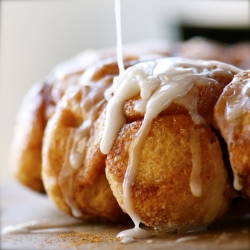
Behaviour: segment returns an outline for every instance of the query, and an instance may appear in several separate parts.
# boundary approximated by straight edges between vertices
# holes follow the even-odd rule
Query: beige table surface
[[[120,225],[92,224],[82,223],[77,225],[78,221],[68,217],[56,210],[50,200],[44,195],[37,194],[27,189],[14,181],[1,186],[1,228],[33,220],[52,218],[66,223],[68,229],[73,231],[66,233],[44,233],[10,234],[1,235],[1,249],[61,249],[70,249],[74,250],[83,249],[102,249],[100,250],[111,249],[119,250],[128,249],[167,249],[176,250],[182,249],[233,250],[250,250],[250,203],[243,200],[237,200],[229,213],[218,222],[213,224],[207,231],[203,232],[190,233],[185,235],[167,234],[163,234],[147,239],[135,240],[137,241],[123,245],[115,236],[122,230],[133,226],[131,225]]]

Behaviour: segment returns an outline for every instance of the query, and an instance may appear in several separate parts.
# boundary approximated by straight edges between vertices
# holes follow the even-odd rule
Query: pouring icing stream
[[[121,27],[121,5],[120,0],[115,0],[115,8],[116,26],[117,44],[117,57],[119,70],[120,74],[124,72],[124,68],[122,52],[122,44]]]

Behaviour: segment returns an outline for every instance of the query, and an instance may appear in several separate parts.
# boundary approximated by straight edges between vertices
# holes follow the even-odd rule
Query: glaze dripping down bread
[[[42,81],[35,84],[26,95],[18,112],[16,122],[11,150],[10,164],[13,173],[22,184],[38,192],[45,192],[41,175],[42,161],[42,155],[41,155],[43,135],[47,122],[53,114],[56,106],[64,94],[67,89],[80,84],[80,80],[87,68],[90,75],[95,73],[95,68],[105,60],[116,60],[116,49],[107,49],[98,51],[90,50],[85,51],[71,59],[56,66],[51,73]],[[153,45],[146,43],[131,45],[124,48],[125,58],[133,63],[133,60],[140,57],[155,56],[168,56],[168,45],[161,42],[157,42]],[[119,70],[115,66],[115,71],[111,74],[117,75]],[[103,72],[106,70],[104,66]],[[99,77],[96,72],[96,77]],[[91,74],[91,67],[93,72]],[[102,72],[98,74],[101,76]]]
[[[126,69],[120,76],[118,68],[115,50],[87,51],[55,68],[51,74],[42,82],[35,85],[24,100],[20,110],[13,140],[12,155],[12,168],[17,179],[25,185],[38,192],[46,192],[60,210],[75,217],[90,221],[128,221],[130,216],[137,226],[141,222],[146,225],[172,232],[181,232],[194,227],[207,226],[226,212],[229,208],[236,191],[249,199],[250,179],[250,167],[246,162],[238,163],[249,157],[248,151],[244,151],[244,156],[240,153],[247,143],[248,124],[248,88],[250,76],[248,71],[244,71],[248,65],[245,59],[239,60],[233,52],[233,47],[222,46],[199,38],[176,45],[161,44],[131,45],[126,47],[124,53],[124,64]],[[227,172],[222,154],[221,135],[227,144],[234,174],[234,185]],[[196,51],[209,45],[218,58],[207,58],[207,54],[201,50],[192,55],[190,44],[196,42]],[[227,115],[230,109],[234,115],[228,120]],[[235,88],[235,96],[231,96],[231,87]]]
[[[213,108],[224,87],[232,81],[234,75],[241,71],[238,68],[218,61],[209,61],[193,60],[175,57],[170,57],[137,64],[131,67],[114,81],[113,96],[108,100],[104,132],[101,144],[101,150],[107,154],[106,173],[113,192],[123,210],[127,212],[137,225],[141,222],[147,225],[172,232],[176,232],[201,226],[206,226],[220,216],[228,209],[232,196],[228,177],[224,165],[219,142],[213,132]],[[116,123],[111,119],[114,114],[116,118]]]

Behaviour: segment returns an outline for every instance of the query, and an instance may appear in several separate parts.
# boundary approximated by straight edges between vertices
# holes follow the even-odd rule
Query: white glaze
[[[141,127],[137,133],[135,139],[131,145],[129,151],[129,163],[125,175],[123,185],[123,198],[125,211],[130,215],[135,225],[134,229],[122,232],[122,237],[129,237],[135,233],[139,228],[139,224],[141,220],[134,210],[131,197],[131,188],[134,182],[137,168],[137,157],[140,149],[150,127],[152,120],[162,111],[168,107],[174,102],[187,108],[192,118],[195,123],[204,123],[204,120],[198,115],[196,105],[189,105],[191,91],[194,84],[199,85],[208,84],[210,80],[207,79],[207,74],[211,71],[219,70],[237,73],[241,70],[231,65],[216,61],[209,61],[193,60],[181,58],[166,58],[148,62],[140,63],[128,69],[115,79],[112,87],[108,90],[108,94],[105,95],[108,101],[105,126],[100,148],[104,154],[108,154],[119,131],[126,121],[122,111],[123,102],[139,94],[141,99],[139,108],[140,112],[144,112],[144,118]],[[199,134],[194,133],[194,137],[190,140],[193,154],[199,153],[198,156],[193,155],[193,168],[190,185],[193,196],[199,196],[202,194],[201,171],[201,164],[200,149],[195,144],[200,141]],[[113,122],[113,117],[116,117],[116,123]]]
[[[139,223],[136,223],[134,228],[126,230],[123,231],[118,234],[117,237],[122,239],[122,243],[127,243],[132,241],[132,239],[134,239],[147,238],[152,236],[149,232],[139,227]]]
[[[236,73],[240,71],[238,68],[225,63],[214,61],[209,61],[193,60],[181,58],[166,58],[148,62],[140,63],[128,69],[122,74],[114,79],[114,83],[105,96],[108,100],[106,120],[104,131],[104,135],[101,144],[101,151],[106,154],[109,152],[120,129],[125,122],[125,119],[121,111],[123,102],[139,94],[141,95],[141,99],[147,101],[147,107],[145,112],[145,116],[152,120],[163,110],[167,108],[174,100],[178,103],[178,99],[180,97],[184,96],[192,88],[194,78],[198,78],[201,84],[205,84],[208,79],[204,76],[207,72],[207,68],[213,69],[215,66],[226,71],[232,71]],[[117,117],[117,123],[112,123],[112,117]],[[201,70],[198,73],[197,68]],[[111,91],[114,96],[110,95]],[[184,102],[181,98],[179,101]],[[188,103],[185,104],[189,107]]]
[[[120,242],[126,244],[131,243],[136,241],[135,238],[131,237],[122,237],[118,236],[116,237],[121,239]]]
[[[65,201],[70,208],[72,213],[74,217],[78,218],[82,217],[82,214],[76,202],[73,197],[73,179],[76,169],[71,166],[70,161],[70,151],[72,144],[72,142],[74,137],[75,129],[72,129],[67,140],[65,159],[61,168],[58,178],[58,184]]]
[[[121,27],[121,6],[120,0],[115,0],[115,8],[116,26],[117,44],[117,57],[119,70],[120,74],[123,73],[124,69],[123,59],[122,52],[122,44]]]

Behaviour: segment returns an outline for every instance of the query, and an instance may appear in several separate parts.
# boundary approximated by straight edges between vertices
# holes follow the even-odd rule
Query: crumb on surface
[[[119,240],[115,237],[115,236],[107,234],[97,234],[79,233],[70,233],[66,234],[59,234],[53,235],[53,240],[52,237],[47,237],[49,238],[45,240],[47,244],[55,240],[55,237],[57,238],[56,241],[57,240],[61,243],[65,243],[67,244],[63,246],[66,247],[68,247],[77,246],[90,243],[112,242],[117,241]]]

